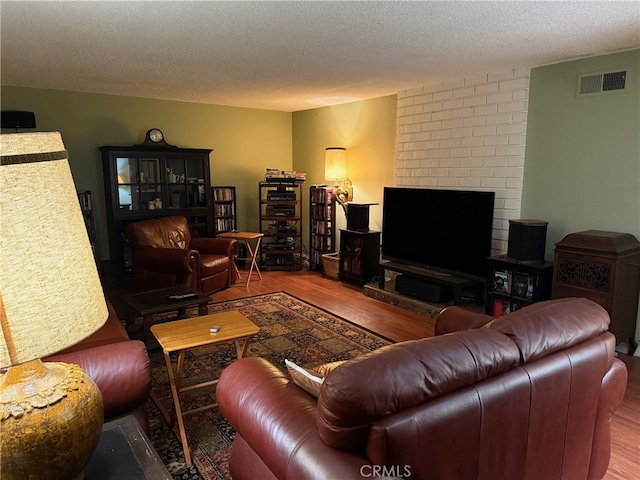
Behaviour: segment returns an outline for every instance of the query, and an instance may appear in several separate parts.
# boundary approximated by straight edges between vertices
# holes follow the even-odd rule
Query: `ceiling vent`
[[[617,70],[584,74],[578,74],[577,90],[576,95],[580,97],[616,93],[622,93],[628,91],[628,73],[629,69]]]

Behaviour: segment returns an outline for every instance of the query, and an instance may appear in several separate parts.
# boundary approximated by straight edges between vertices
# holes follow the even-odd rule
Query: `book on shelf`
[[[213,187],[213,194],[215,202],[229,202],[234,200],[234,193],[232,188],[222,187]]]

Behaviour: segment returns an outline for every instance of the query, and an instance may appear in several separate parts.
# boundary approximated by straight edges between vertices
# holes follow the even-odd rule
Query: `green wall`
[[[217,185],[236,185],[238,198],[238,225],[240,229],[253,230],[258,228],[257,183],[264,178],[265,167],[274,167],[287,170],[292,168],[292,114],[285,112],[94,94],[3,86],[1,93],[2,110],[23,110],[36,112],[37,131],[60,131],[69,154],[69,160],[78,190],[93,190],[95,199],[99,258],[108,258],[104,193],[99,145],[125,146],[141,143],[148,128],[157,127],[162,130],[168,143],[187,148],[213,148],[210,160],[212,182]],[[13,133],[4,128],[2,133]]]
[[[354,202],[375,202],[380,205],[370,207],[370,229],[381,230],[382,195],[384,186],[394,186],[396,99],[395,95],[357,102],[297,112],[293,113],[293,162],[295,170],[307,172],[307,185],[326,184],[324,176],[324,155],[326,147],[335,146],[347,148],[347,161],[348,175],[352,182],[354,191]],[[338,229],[346,226],[344,213],[338,206],[337,217]],[[308,245],[308,223],[306,220],[303,234],[304,244]],[[308,220],[308,207],[305,203],[304,215]],[[337,242],[339,242],[339,232],[337,232]]]
[[[640,239],[640,82],[640,49],[617,54],[595,57],[532,69],[531,76],[522,207],[522,218],[539,218],[549,221],[546,254],[552,260],[554,245],[568,233],[591,229],[631,233]],[[630,67],[628,92],[577,98],[576,93],[577,74]]]
[[[593,229],[634,234],[640,240],[640,78],[640,49],[617,54],[595,57],[532,69],[531,76],[522,206],[522,218],[543,219],[549,221],[546,250],[546,258],[553,259],[555,244],[569,233]],[[630,68],[627,80],[631,84],[628,92],[577,98],[576,93],[577,75],[619,68]],[[636,341],[640,341],[640,315],[636,324]]]

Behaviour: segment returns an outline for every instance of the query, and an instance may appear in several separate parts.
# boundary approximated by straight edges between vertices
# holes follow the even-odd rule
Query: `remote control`
[[[167,297],[171,300],[180,300],[184,299],[193,298],[197,296],[197,294],[188,292],[189,293],[179,294],[170,295]]]

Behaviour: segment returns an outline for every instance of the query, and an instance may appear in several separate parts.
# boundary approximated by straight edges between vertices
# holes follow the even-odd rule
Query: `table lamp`
[[[334,181],[334,196],[342,206],[346,217],[347,213],[346,203],[353,199],[353,189],[351,181],[347,176],[347,157],[346,148],[340,147],[328,147],[325,151],[325,179]]]
[[[75,344],[97,330],[106,321],[108,313],[62,138],[59,133],[19,133],[0,136],[0,259],[0,367],[4,373],[0,375],[0,479],[74,479],[83,477],[83,471],[97,444],[103,424],[103,401],[97,386],[78,366],[55,362],[44,362],[40,359]]]

